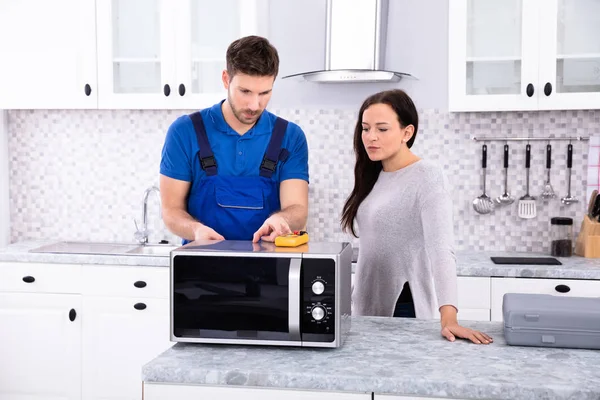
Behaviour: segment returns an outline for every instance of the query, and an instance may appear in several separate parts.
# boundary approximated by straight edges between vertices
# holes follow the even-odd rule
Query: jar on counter
[[[573,219],[566,217],[553,217],[551,220],[550,236],[551,240],[551,255],[557,257],[568,257],[572,256],[573,250]]]

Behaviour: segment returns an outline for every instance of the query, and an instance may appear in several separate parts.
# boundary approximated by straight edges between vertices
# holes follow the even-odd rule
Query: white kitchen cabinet
[[[292,390],[266,389],[250,388],[228,387],[220,387],[185,385],[174,385],[164,384],[144,383],[144,400],[170,400],[174,399],[183,400],[211,399],[228,400],[278,400],[282,399],[289,400],[372,400],[372,393],[350,393],[318,391]]]
[[[600,26],[598,19],[600,4],[597,0],[510,0],[499,2],[491,0],[452,0],[449,7],[449,111],[490,111],[600,108],[600,43],[597,39],[600,35]]]
[[[92,109],[97,107],[95,0],[2,0],[0,4],[0,52],[2,60],[0,64],[0,109]]]
[[[169,333],[170,322],[169,303],[169,268],[162,267],[93,265],[83,267],[82,275],[83,311],[85,317],[83,323],[83,400],[142,400],[142,385],[141,374],[142,366],[173,345]]]
[[[197,109],[209,106],[226,97],[220,74],[225,67],[225,54],[228,45],[237,38],[252,34],[266,35],[267,0],[222,0],[217,2],[209,0],[97,0],[97,31],[99,108],[172,109]]]
[[[459,321],[490,321],[490,303],[491,279],[488,277],[473,277],[457,276],[458,304],[459,311],[458,316]]]
[[[600,281],[588,280],[552,279],[518,278],[492,278],[491,285],[491,321],[503,321],[502,309],[503,297],[505,293],[523,293],[550,294],[560,296],[591,297],[600,297]]]
[[[0,400],[30,400],[34,399],[77,400],[81,398],[81,296],[75,295],[0,292]]]
[[[84,296],[83,305],[84,318],[83,323],[83,400],[142,400],[142,385],[141,374],[142,366],[173,345],[169,338],[169,299]]]

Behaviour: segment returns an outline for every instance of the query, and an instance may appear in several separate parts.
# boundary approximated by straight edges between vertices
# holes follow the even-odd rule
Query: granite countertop
[[[36,253],[29,253],[30,250],[57,242],[56,240],[33,240],[15,243],[0,249],[0,262],[24,262],[47,263],[72,264],[124,265],[133,266],[158,266],[169,267],[170,263],[169,257],[165,256],[135,255],[108,255],[74,254]]]
[[[178,343],[142,367],[142,377],[145,382],[259,387],[384,394],[445,397],[467,399],[559,399],[596,400],[600,398],[600,350],[581,350],[507,346],[503,337],[500,322],[466,322],[465,325],[489,333],[494,339],[494,343],[487,345],[475,345],[462,340],[452,343],[440,337],[439,321],[374,317],[353,317],[351,335],[340,349],[325,349],[216,345]]]
[[[574,256],[566,258],[558,258],[564,265],[496,265],[490,260],[490,256],[543,257],[548,257],[548,254],[528,253],[478,252],[463,251],[457,253],[457,276],[508,277],[550,278],[600,280],[600,259],[592,259]],[[55,240],[38,240],[15,243],[0,249],[0,262],[13,261],[19,262],[96,264],[146,266],[162,266],[167,267],[171,264],[168,256],[132,255],[101,255],[30,253],[29,250],[56,242]],[[354,247],[354,263],[358,255],[358,249]]]

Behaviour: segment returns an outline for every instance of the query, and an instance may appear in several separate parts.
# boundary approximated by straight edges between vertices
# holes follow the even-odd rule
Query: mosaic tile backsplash
[[[168,126],[177,116],[191,111],[108,110],[88,111],[66,110],[29,110],[8,112],[9,133],[11,242],[33,239],[112,241],[133,241],[134,219],[141,221],[143,192],[147,187],[158,184],[158,171],[162,146]],[[444,167],[452,186],[457,250],[514,251],[546,252],[549,241],[549,219],[554,216],[567,216],[575,218],[575,233],[579,227],[587,205],[586,193],[588,158],[588,142],[573,142],[572,194],[581,202],[565,207],[559,199],[567,194],[566,142],[553,141],[553,159],[550,181],[558,197],[548,202],[539,198],[545,178],[545,142],[532,142],[531,194],[537,197],[537,217],[528,221],[517,217],[517,201],[511,206],[497,207],[493,214],[479,215],[473,210],[472,201],[482,193],[481,144],[472,140],[471,136],[485,137],[496,136],[559,137],[600,134],[600,111],[469,113],[452,114],[435,110],[421,110],[419,132],[413,151],[423,158],[435,160]],[[307,135],[310,167],[310,212],[308,226],[314,240],[357,241],[341,231],[338,219],[344,202],[352,187],[354,159],[352,141],[356,112],[342,110],[309,110],[273,109],[275,113],[300,125]],[[510,142],[509,192],[517,199],[525,194],[524,142]],[[487,193],[493,198],[503,194],[502,142],[488,142]],[[149,221],[153,232],[149,239],[153,242],[163,239],[175,242],[180,241],[165,229],[159,218],[158,201],[154,195],[149,201]]]

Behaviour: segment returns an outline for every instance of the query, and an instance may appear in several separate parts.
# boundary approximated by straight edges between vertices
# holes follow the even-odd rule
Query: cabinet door
[[[222,72],[226,67],[226,51],[231,42],[243,36],[252,35],[267,36],[268,30],[267,22],[268,12],[268,4],[266,0],[176,0],[173,4],[176,9],[175,22],[176,29],[177,73],[176,87],[174,95],[178,98],[178,107],[184,109],[197,109],[211,106],[227,96],[222,81]]]
[[[458,306],[459,309],[458,316],[459,321],[467,320],[474,321],[490,321],[490,291],[491,279],[488,277],[473,277],[457,276]]]
[[[538,4],[543,0],[507,0],[499,2],[495,0],[452,0],[449,7],[449,111],[485,111],[534,110],[538,108],[537,94],[542,89],[537,87],[538,77],[538,57],[539,11]]]
[[[81,399],[81,297],[77,295],[69,295],[22,293],[0,293],[0,352],[2,360],[0,364],[0,400],[31,400],[35,399],[70,400]]]
[[[492,278],[491,290],[491,321],[503,321],[502,308],[504,293],[529,293],[550,294],[560,296],[593,297],[600,297],[600,281],[586,280],[552,279],[510,278]]]
[[[543,5],[540,10],[540,38],[540,109],[600,109],[600,0],[544,0]]]
[[[174,9],[168,0],[98,0],[97,5],[97,40],[98,64],[99,108],[128,108],[132,109],[167,108],[174,103],[175,91],[174,85],[175,47]]]
[[[83,399],[90,400],[142,400],[142,383],[141,376],[142,366],[157,356],[172,345],[169,338],[169,302],[165,299],[110,297],[100,297],[84,296],[83,305],[85,316],[83,324]]]
[[[2,0],[0,4],[0,52],[2,59],[0,66],[0,109],[81,109],[97,107],[95,26],[95,0]]]
[[[144,400],[170,400],[174,399],[183,400],[209,399],[230,400],[278,400],[282,399],[289,400],[372,400],[371,393],[349,393],[318,391],[292,390],[266,389],[253,388],[197,386],[191,385],[174,385],[152,384],[144,383]]]

